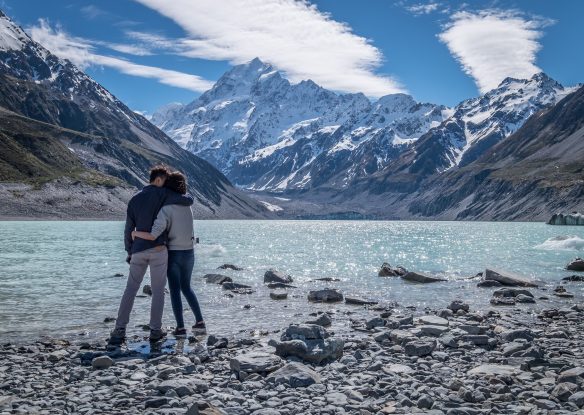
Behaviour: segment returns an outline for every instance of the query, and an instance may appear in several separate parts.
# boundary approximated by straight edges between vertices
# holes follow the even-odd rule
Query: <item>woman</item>
[[[168,230],[168,267],[167,274],[173,311],[177,325],[173,333],[176,337],[187,334],[184,323],[181,292],[185,297],[196,318],[196,323],[192,328],[196,330],[205,330],[205,325],[197,298],[191,287],[191,278],[194,265],[194,241],[193,218],[190,206],[176,205],[165,205],[159,212],[150,233],[136,231],[132,232],[132,237],[150,240],[154,240],[164,232]],[[187,184],[185,176],[179,172],[173,172],[166,178],[165,187],[183,195],[187,193]]]

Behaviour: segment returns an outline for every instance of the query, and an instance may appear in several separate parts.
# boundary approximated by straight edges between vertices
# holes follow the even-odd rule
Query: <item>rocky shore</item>
[[[142,338],[132,338],[122,347],[107,346],[106,340],[87,342],[56,339],[38,341],[29,345],[5,344],[0,345],[0,414],[119,414],[256,414],[260,415],[433,413],[438,414],[552,414],[584,413],[584,306],[569,295],[557,295],[560,306],[536,308],[534,303],[550,295],[569,293],[569,284],[579,284],[579,279],[566,280],[552,294],[537,287],[537,283],[505,272],[487,269],[481,275],[478,290],[493,290],[491,307],[476,309],[454,297],[447,308],[418,310],[406,305],[380,304],[364,299],[349,297],[329,286],[311,290],[305,301],[333,303],[327,312],[314,312],[275,332],[249,332],[233,337],[217,337],[211,333],[180,339],[169,338],[161,344],[150,345]],[[379,276],[443,285],[449,282],[429,280],[430,276],[383,264]],[[271,270],[264,277],[264,282],[279,290],[293,287],[291,276]],[[217,274],[206,278],[212,284],[223,283],[235,294],[245,288]],[[287,296],[281,296],[275,304],[285,304]]]

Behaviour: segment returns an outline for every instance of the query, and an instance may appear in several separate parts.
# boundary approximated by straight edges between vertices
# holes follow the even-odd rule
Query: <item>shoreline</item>
[[[582,413],[584,404],[584,306],[566,298],[566,307],[545,309],[536,314],[531,304],[476,310],[461,301],[454,301],[445,309],[425,311],[416,317],[409,306],[354,305],[365,314],[356,314],[331,304],[332,309],[298,317],[296,322],[272,333],[256,332],[221,338],[214,336],[211,327],[208,335],[176,340],[170,335],[161,349],[149,350],[149,344],[140,335],[129,339],[130,349],[107,346],[105,340],[79,341],[46,339],[19,345],[7,344],[0,345],[0,413],[96,413],[241,414],[358,414],[422,413],[449,414],[515,413],[519,414],[558,413]]]

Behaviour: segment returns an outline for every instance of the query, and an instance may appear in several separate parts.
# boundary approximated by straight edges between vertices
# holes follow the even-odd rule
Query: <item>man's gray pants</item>
[[[150,321],[149,325],[152,330],[159,330],[162,326],[162,319],[165,299],[164,295],[167,277],[168,253],[166,247],[158,247],[132,254],[130,265],[129,275],[124,293],[122,297],[116,322],[116,328],[126,328],[134,303],[135,298],[142,283],[145,274],[148,267],[150,267],[150,271],[152,294]]]

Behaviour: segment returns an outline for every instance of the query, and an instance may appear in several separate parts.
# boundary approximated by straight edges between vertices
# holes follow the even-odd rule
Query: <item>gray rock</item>
[[[268,283],[267,286],[270,289],[281,289],[296,288],[298,287],[289,284],[277,282],[275,283]]]
[[[345,303],[347,304],[360,305],[375,305],[379,303],[376,301],[367,300],[353,297],[345,297]]]
[[[152,398],[145,400],[144,404],[146,408],[159,408],[168,404],[171,402],[171,399],[166,397],[154,397],[156,398]]]
[[[552,396],[565,403],[574,393],[578,391],[578,385],[568,382],[563,382],[557,384],[551,393]]]
[[[483,364],[472,369],[467,372],[470,375],[482,375],[489,376],[494,375],[509,376],[518,374],[521,371],[517,368],[512,366],[507,365],[489,364]]]
[[[208,390],[208,386],[203,380],[188,378],[190,379],[179,378],[177,379],[172,379],[166,380],[158,384],[156,388],[160,393],[166,394],[170,391],[173,391],[180,397],[188,396],[198,392],[199,393],[205,392]]]
[[[419,318],[419,322],[422,324],[426,325],[443,326],[448,326],[449,324],[448,320],[445,319],[434,315],[425,315],[420,317]]]
[[[491,280],[482,280],[484,281],[480,281],[477,285],[477,287],[485,288],[500,287],[503,285],[499,281]]]
[[[516,303],[515,298],[501,297],[492,297],[490,300],[490,304],[496,306],[514,306]]]
[[[92,368],[98,370],[107,369],[111,367],[114,363],[114,361],[108,356],[101,356],[94,358],[92,361]]]
[[[252,287],[248,285],[238,283],[234,282],[227,281],[221,284],[221,285],[223,289],[228,290],[235,291],[233,290],[247,289],[251,289]]]
[[[383,263],[378,273],[378,276],[383,277],[396,277],[404,275],[408,272],[406,269],[400,266],[396,267],[398,268],[394,268],[388,263]]]
[[[292,282],[293,282],[293,280],[291,276],[283,273],[282,272],[271,269],[267,271],[266,271],[264,275],[264,283],[283,283],[288,284]]]
[[[146,284],[147,285],[144,285],[142,292],[147,295],[150,296],[152,296],[152,289],[150,285]]]
[[[515,296],[515,301],[518,303],[534,303],[536,302],[534,298],[526,295],[520,294],[516,297]]]
[[[426,394],[422,394],[424,395],[421,395],[417,402],[417,407],[421,409],[431,409],[434,404],[434,400],[428,395]]]
[[[338,302],[343,301],[343,294],[339,291],[335,289],[330,289],[326,288],[320,290],[310,291],[308,295],[308,300],[312,302],[327,302],[325,303]]]
[[[460,300],[455,300],[451,302],[451,304],[446,308],[451,309],[453,313],[455,313],[460,310],[467,312],[469,311],[469,305]]]
[[[231,370],[237,373],[244,372],[248,374],[253,373],[270,373],[278,369],[284,364],[280,357],[271,354],[260,352],[249,352],[251,353],[239,354],[230,360],[230,366]]]
[[[320,375],[309,367],[301,363],[295,362],[291,362],[272,373],[266,380],[269,382],[277,384],[285,384],[290,386],[293,388],[306,387],[316,383],[320,383],[321,381]]]
[[[207,274],[203,277],[207,283],[216,284],[222,284],[226,282],[231,282],[233,281],[231,277],[219,274]]]
[[[344,341],[340,339],[329,338],[324,340],[293,340],[278,342],[276,344],[276,355],[286,358],[286,357],[293,356],[310,363],[319,364],[340,359],[343,353]]]
[[[525,289],[509,288],[501,288],[493,292],[493,296],[495,297],[499,297],[512,298],[522,295],[527,296],[533,298],[533,294],[529,291]]]
[[[584,391],[580,391],[573,394],[569,397],[568,401],[573,403],[581,409],[584,405]]]
[[[422,334],[430,336],[441,336],[441,335],[449,330],[448,327],[444,326],[430,325],[425,325],[420,327]]]
[[[500,334],[501,338],[508,342],[510,342],[519,339],[524,339],[528,341],[532,341],[535,337],[533,333],[530,329],[515,329],[513,330],[506,330]]]
[[[370,330],[377,327],[381,327],[385,326],[385,320],[379,317],[376,317],[371,319],[366,322],[366,329]]]
[[[323,327],[327,327],[331,325],[332,321],[330,317],[325,313],[318,315],[318,317],[314,320],[308,321],[305,323],[310,324],[315,324]]]
[[[431,354],[434,350],[436,346],[436,341],[411,341],[406,344],[404,348],[405,353],[410,356],[419,356],[417,357],[425,356]]]
[[[270,298],[276,300],[282,300],[287,298],[288,297],[288,293],[284,292],[271,292],[270,294]]]
[[[224,264],[220,266],[216,269],[230,269],[232,270],[239,271],[243,270],[243,268],[232,264]]]
[[[429,274],[418,272],[413,272],[411,271],[400,277],[403,279],[410,282],[419,283],[429,283],[442,282],[447,280],[437,277],[433,276]]]
[[[573,383],[577,383],[582,380],[584,380],[584,367],[577,367],[561,372],[558,377],[558,383],[568,382]]]
[[[66,350],[62,349],[49,353],[46,359],[50,362],[54,363],[59,361],[69,356],[69,354]]]
[[[389,374],[407,374],[414,373],[414,369],[413,369],[409,366],[402,364],[390,364],[382,367],[382,371]]]
[[[289,340],[294,340],[298,339],[303,340],[324,339],[327,337],[327,333],[323,326],[315,324],[291,324],[285,331],[280,338],[284,341]]]
[[[566,267],[566,270],[577,271],[584,271],[584,259],[580,258],[576,258],[570,262]]]
[[[494,280],[499,282],[504,285],[509,286],[538,287],[538,284],[528,278],[507,271],[497,270],[487,268],[483,274],[485,280]]]

